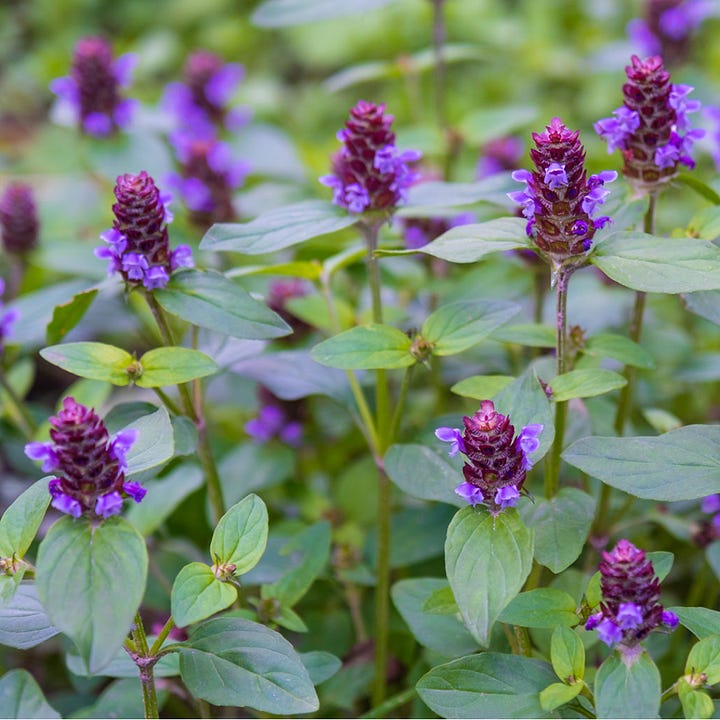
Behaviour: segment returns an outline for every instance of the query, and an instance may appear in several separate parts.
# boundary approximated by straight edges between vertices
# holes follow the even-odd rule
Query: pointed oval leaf
[[[691,689],[685,680],[681,679],[678,694],[680,698],[684,714],[686,718],[693,718],[701,720],[708,718],[712,718],[715,713],[715,705],[712,698],[705,691]]]
[[[671,239],[635,232],[616,232],[597,245],[590,260],[613,280],[627,287],[638,291],[674,294],[716,289],[720,288],[720,250],[711,242],[693,238]]]
[[[308,673],[314,685],[318,685],[324,682],[336,674],[342,665],[342,661],[337,657],[329,652],[321,651],[312,651],[299,654],[300,658]]]
[[[146,352],[139,360],[142,367],[142,373],[135,381],[136,386],[149,388],[168,386],[187,382],[216,373],[219,369],[217,363],[203,352],[185,347],[161,347]]]
[[[480,375],[467,378],[457,383],[450,388],[452,392],[463,397],[467,397],[479,400],[491,399],[514,380],[513,376],[493,375]]]
[[[4,557],[9,558],[15,555],[22,558],[33,541],[43,519],[50,501],[47,478],[43,478],[32,485],[19,496],[7,509],[0,520],[0,558]]]
[[[138,429],[138,438],[130,448],[127,454],[127,466],[126,475],[128,476],[145,471],[163,464],[173,457],[174,449],[174,431],[167,410],[161,407],[150,415],[146,415],[127,425],[127,429]]]
[[[454,227],[417,251],[455,263],[470,263],[478,261],[488,254],[529,247],[529,242],[525,230],[526,223],[518,218],[501,218],[477,224]]]
[[[29,582],[23,582],[17,588],[13,596],[0,603],[0,644],[19,649],[25,649],[33,647],[58,634],[59,630],[52,625],[38,597],[35,583]]]
[[[53,344],[60,342],[66,334],[77,325],[86,313],[98,293],[97,287],[74,295],[70,301],[55,306],[51,320],[47,327],[46,334],[46,343]]]
[[[703,639],[711,635],[720,635],[720,611],[712,610],[708,608],[700,607],[673,607],[667,609],[677,615],[681,624],[689,630],[699,639]]]
[[[657,718],[659,714],[661,694],[661,681],[660,674],[655,664],[646,652],[642,651],[628,666],[617,652],[609,656],[598,669],[595,679],[594,690],[597,718]]]
[[[256,494],[250,494],[227,511],[218,524],[213,534],[210,550],[214,563],[236,565],[235,575],[241,575],[252,569],[262,557],[267,543],[268,533],[268,513],[264,502]]]
[[[394,369],[405,368],[415,364],[416,360],[410,352],[412,342],[406,334],[395,328],[381,324],[371,324],[353,328],[328,339],[315,346],[311,352],[311,357],[320,364],[339,369]]]
[[[53,525],[39,547],[36,572],[38,594],[53,624],[73,640],[93,674],[110,663],[127,636],[145,590],[148,559],[144,540],[128,522],[118,517],[110,518],[93,527],[89,521],[65,516]]]
[[[282,318],[261,302],[256,300],[240,286],[219,273],[208,271],[185,270],[173,274],[165,289],[154,291],[154,295],[162,307],[170,313],[201,327],[242,339],[267,339],[287,335],[292,331]]]
[[[640,345],[621,335],[608,333],[599,334],[589,338],[583,350],[585,354],[598,357],[608,357],[619,361],[627,365],[646,369],[655,368],[655,361],[651,354]]]
[[[457,513],[448,527],[445,549],[446,573],[466,627],[482,647],[488,646],[492,626],[508,603],[519,593],[531,569],[533,552],[533,531],[525,526],[514,509],[506,510],[495,516],[480,508],[466,507]]]
[[[583,679],[585,672],[585,648],[577,632],[564,625],[558,625],[554,630],[551,640],[551,662],[558,677],[564,682],[575,682]]]
[[[575,612],[576,606],[574,599],[567,593],[555,588],[539,588],[526,592],[522,592],[512,599],[499,616],[500,621],[506,623],[523,627],[542,628],[554,628],[560,625],[571,627],[578,624],[579,619]]]
[[[135,361],[132,355],[120,348],[99,342],[76,342],[50,346],[43,349],[38,352],[45,360],[69,372],[81,377],[105,381],[118,386],[129,385],[130,377],[127,370]]]
[[[543,709],[549,712],[571,701],[580,694],[583,688],[582,682],[574,685],[567,685],[563,683],[553,683],[543,690],[540,694],[540,702]]]
[[[47,702],[40,687],[30,673],[25,670],[19,669],[10,671],[0,678],[0,710],[3,718],[31,719],[29,718],[48,719],[62,718],[60,714]]]
[[[182,627],[201,621],[230,606],[237,598],[237,590],[234,585],[222,581],[215,577],[212,569],[202,562],[192,562],[181,569],[173,584],[171,595],[171,613],[176,625]]]
[[[270,210],[249,223],[213,225],[204,237],[200,245],[201,249],[232,251],[252,255],[271,253],[296,245],[309,239],[337,231],[355,224],[359,220],[357,216],[350,215],[340,208],[328,202],[316,200],[310,200]]]
[[[422,326],[421,334],[423,339],[433,344],[433,354],[439,356],[451,355],[462,352],[483,340],[495,329],[519,312],[520,308],[514,303],[495,301],[459,301],[441,307],[430,315]]]
[[[656,437],[633,437],[629,438],[597,437],[582,438],[571,445],[562,455],[565,461],[607,484],[640,498],[664,501],[689,500],[720,492],[720,426],[689,425]]]
[[[215,705],[248,707],[277,715],[309,713],[318,710],[319,703],[309,675],[300,658],[290,643],[278,633],[257,623],[240,618],[219,618],[210,620],[198,627],[180,649],[180,669],[183,680],[192,694]]]
[[[627,384],[627,379],[618,373],[600,368],[574,370],[557,376],[551,381],[552,399],[556,402],[561,402],[576,398],[594,397],[619,388]]]
[[[714,685],[720,681],[720,635],[711,635],[701,640],[693,646],[688,656],[685,668],[685,674],[696,673],[704,673],[707,677],[706,682],[708,686]]]
[[[550,664],[540,660],[517,656],[487,652],[461,658],[433,668],[418,681],[416,688],[421,699],[436,713],[444,718],[540,718],[549,716],[540,705],[540,692],[556,680]]]
[[[492,333],[492,339],[502,342],[518,344],[529,347],[554,348],[556,343],[555,330],[553,327],[537,323],[525,323],[523,324],[514,324],[502,327]]]

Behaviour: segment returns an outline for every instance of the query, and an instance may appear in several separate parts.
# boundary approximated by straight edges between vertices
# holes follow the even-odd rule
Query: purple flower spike
[[[482,490],[478,487],[469,482],[464,482],[455,488],[455,493],[467,501],[472,506],[483,503],[484,497]]]
[[[11,183],[5,190],[0,199],[0,234],[2,238],[2,244],[7,252],[19,255],[25,255],[38,246],[39,224],[36,205],[31,187],[20,183]]]
[[[451,457],[455,456],[458,452],[464,452],[464,442],[461,430],[447,427],[441,427],[435,430],[435,436],[442,441],[452,444],[447,454]]]
[[[619,604],[616,616],[617,624],[624,630],[631,630],[640,626],[643,622],[643,616],[642,609],[638,604],[631,602]]]

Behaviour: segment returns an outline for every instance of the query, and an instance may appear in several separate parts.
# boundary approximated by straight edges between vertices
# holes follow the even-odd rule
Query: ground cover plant
[[[714,717],[720,680],[720,391],[720,52],[712,41],[720,26],[720,7],[704,0],[585,3],[483,0],[261,0],[239,8],[228,0],[148,4],[139,0],[96,8],[79,0],[35,0],[2,8],[6,71],[0,78],[0,468],[0,717]]]

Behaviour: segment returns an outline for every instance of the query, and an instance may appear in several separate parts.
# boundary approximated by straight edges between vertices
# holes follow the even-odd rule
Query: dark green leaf
[[[165,310],[193,324],[224,334],[243,339],[267,339],[287,335],[292,331],[281,317],[272,311],[264,304],[255,300],[240,286],[217,272],[201,272],[193,270],[174,273],[165,289],[155,291],[154,295]]]
[[[52,625],[45,610],[39,600],[35,584],[30,582],[23,582],[17,588],[13,596],[0,603],[0,644],[19,649],[25,649],[33,647],[58,634],[59,630]]]
[[[135,614],[144,594],[148,560],[144,540],[134,528],[122,518],[113,517],[93,527],[89,521],[65,516],[52,526],[40,545],[36,571],[38,594],[53,624],[72,639],[92,672],[97,672],[111,661],[127,636]]]
[[[525,222],[517,218],[501,218],[477,224],[459,226],[451,229],[418,250],[423,253],[456,263],[470,263],[478,261],[487,254],[528,247],[528,240],[525,231]]]
[[[705,674],[708,687],[720,682],[720,635],[712,635],[702,639],[693,646],[688,656],[685,668],[685,674]]]
[[[551,662],[558,677],[565,682],[571,682],[583,680],[585,672],[585,649],[578,633],[563,625],[558,625],[554,630],[551,640]]]
[[[120,348],[102,343],[96,342],[78,342],[51,346],[40,350],[40,355],[49,362],[69,372],[81,377],[105,381],[120,386],[129,384],[130,378],[127,370],[135,361],[132,355]]]
[[[100,671],[99,675],[104,677],[127,678],[138,679],[138,669],[136,664],[124,649],[120,649],[111,662]],[[159,677],[173,677],[179,675],[179,656],[173,652],[161,657],[154,666],[154,676]],[[94,675],[88,669],[81,657],[74,652],[68,652],[65,657],[66,664],[69,670],[76,675],[85,677]],[[156,639],[152,636],[147,636],[150,643]]]
[[[505,607],[520,591],[532,567],[533,544],[533,531],[526,527],[514,509],[506,510],[495,516],[481,508],[467,507],[456,513],[448,529],[445,550],[447,576],[466,626],[481,646],[488,647],[491,628]]]
[[[550,712],[573,700],[583,689],[582,683],[578,683],[574,685],[568,685],[561,683],[553,683],[543,690],[540,694],[540,702],[543,710]]]
[[[7,509],[0,520],[0,557],[11,558],[15,555],[20,558],[24,557],[37,532],[44,517],[50,501],[47,477],[33,484],[18,497]]]
[[[561,402],[576,398],[592,397],[603,394],[623,386],[627,384],[627,379],[615,372],[599,368],[575,370],[557,376],[551,381],[552,399],[557,402]]]
[[[62,717],[46,700],[41,689],[31,674],[24,670],[19,669],[8,672],[0,678],[0,712],[3,718],[11,718],[28,719],[33,718],[52,719]]]
[[[597,718],[655,718],[659,715],[661,692],[661,680],[659,671],[647,653],[641,650],[641,654],[632,660],[631,664],[627,665],[618,653],[614,653],[605,660],[598,670],[595,679],[594,690]]]
[[[381,324],[372,324],[353,328],[328,339],[315,346],[311,352],[311,357],[320,364],[341,369],[394,369],[405,368],[415,364],[416,360],[410,352],[412,342],[406,334],[395,328]]]
[[[256,494],[250,494],[227,511],[220,520],[213,534],[210,550],[213,561],[220,564],[232,564],[236,566],[234,573],[239,576],[251,570],[260,559],[266,547],[268,535],[268,513],[264,503]]]
[[[553,588],[539,588],[521,593],[514,597],[501,613],[498,619],[502,622],[523,627],[544,628],[554,628],[559,625],[571,627],[579,623],[579,619],[575,612],[576,606],[574,599],[566,592]]]
[[[441,307],[430,315],[423,325],[420,333],[423,339],[433,344],[432,354],[439,356],[451,355],[462,352],[484,339],[496,328],[519,312],[519,306],[512,303],[497,301],[459,301]]]
[[[358,218],[348,214],[338,207],[328,202],[316,200],[310,200],[271,210],[250,222],[238,224],[217,224],[211,227],[204,237],[200,245],[201,249],[232,251],[252,255],[271,253],[296,245],[309,239],[331,233],[350,226],[357,222]]]
[[[651,354],[640,345],[624,336],[609,333],[605,334],[599,334],[589,338],[583,351],[585,354],[598,357],[609,357],[631,366],[643,368],[655,368],[655,361]]]
[[[70,301],[56,306],[53,312],[52,319],[48,325],[46,332],[46,343],[53,344],[60,342],[70,330],[74,328],[83,317],[89,308],[98,292],[98,289],[92,289],[76,294]]]
[[[183,567],[177,576],[173,584],[171,596],[171,613],[176,625],[182,627],[201,621],[230,606],[237,598],[237,589],[233,584],[222,581],[215,577],[213,570],[205,564],[200,562],[193,562]]]
[[[597,245],[590,260],[613,280],[634,290],[672,294],[716,289],[720,288],[720,250],[710,242],[691,238],[671,239],[635,232],[616,232]]]
[[[469,656],[435,667],[420,679],[416,687],[421,699],[436,713],[444,718],[540,718],[549,716],[541,707],[539,693],[556,679],[549,664],[540,660],[496,653],[482,653]]]
[[[160,387],[188,382],[192,380],[213,374],[218,371],[217,363],[204,353],[193,349],[181,347],[161,347],[146,352],[139,360],[142,367],[142,374],[134,380],[136,385],[147,388]]]
[[[513,376],[493,375],[484,376],[479,375],[467,378],[457,383],[450,388],[452,392],[463,397],[467,397],[479,400],[491,399],[514,380]]]
[[[517,344],[530,347],[550,348],[554,348],[556,343],[555,331],[552,327],[536,323],[529,323],[525,324],[514,324],[500,328],[492,333],[492,339],[497,341]]]
[[[192,694],[215,705],[248,707],[278,715],[309,713],[317,710],[319,704],[309,675],[300,658],[290,643],[277,633],[259,624],[240,618],[219,618],[210,620],[198,627],[181,649],[180,669],[183,680]]]
[[[314,685],[318,685],[324,682],[337,673],[342,665],[342,661],[337,657],[328,652],[320,651],[310,651],[312,652],[301,653],[300,658],[307,671]]]
[[[699,639],[703,639],[711,635],[720,635],[720,611],[702,607],[676,607],[667,608],[677,615],[681,624],[689,630]]]
[[[334,0],[265,0],[255,11],[250,19],[255,26],[271,28],[291,26],[320,21],[348,15],[364,13],[391,3],[396,0],[356,0],[351,4],[338,3]]]
[[[554,573],[560,573],[575,562],[582,551],[594,518],[595,502],[593,498],[576,488],[563,488],[553,499],[537,498],[534,503],[523,504],[520,509],[520,514],[527,525],[535,529],[535,559]]]
[[[105,688],[96,702],[78,713],[73,713],[73,720],[81,720],[85,718],[144,718],[144,705],[142,695],[142,688],[138,677],[115,680]],[[158,704],[161,705],[163,696],[167,697],[167,690],[161,690],[158,694]],[[158,666],[154,666],[155,671]]]
[[[720,426],[689,425],[657,437],[616,438],[612,437],[589,437],[578,440],[563,453],[563,457],[568,463],[614,487],[641,498],[665,501],[690,500],[716,493],[720,490],[720,457],[717,450],[720,443]]]
[[[132,475],[162,465],[172,457],[174,452],[174,434],[168,413],[163,406],[150,415],[146,415],[131,423],[126,427],[137,429],[139,433],[138,438],[127,453],[127,466],[126,475]]]

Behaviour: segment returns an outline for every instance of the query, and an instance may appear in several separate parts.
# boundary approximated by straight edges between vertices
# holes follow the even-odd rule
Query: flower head
[[[125,481],[126,453],[139,436],[137,430],[123,430],[111,438],[103,421],[94,411],[76,402],[72,397],[64,398],[62,411],[49,419],[51,441],[29,443],[25,448],[25,453],[30,459],[43,461],[43,471],[56,473],[48,484],[53,507],[76,518],[81,516],[106,518],[121,513],[124,498],[129,497],[139,503],[147,491],[136,482]]]
[[[692,87],[685,85],[673,85],[659,55],[643,60],[634,55],[626,71],[628,80],[623,87],[624,105],[613,112],[615,117],[603,119],[594,124],[595,130],[608,144],[608,151],[620,150],[624,158],[623,173],[631,184],[640,192],[653,192],[675,177],[681,164],[691,168],[695,164],[689,152],[695,141],[704,136],[704,130],[693,129],[687,115],[700,109],[700,102],[687,99]]]
[[[4,248],[8,252],[23,255],[34,249],[38,243],[39,220],[32,190],[29,186],[21,183],[13,183],[8,186],[0,199],[0,231]]]
[[[319,182],[333,189],[333,202],[353,213],[372,211],[392,212],[396,207],[406,201],[407,189],[418,179],[418,175],[409,168],[408,163],[420,160],[421,152],[413,150],[399,151],[395,145],[395,133],[390,130],[394,116],[384,113],[385,105],[376,105],[360,100],[351,111],[345,128],[339,131],[337,136],[344,146],[333,159],[333,174],[321,177]]]
[[[72,114],[81,132],[98,137],[105,137],[130,124],[137,101],[122,97],[120,90],[130,84],[132,71],[137,61],[135,54],[125,54],[113,60],[111,45],[101,37],[85,37],[78,42],[75,48],[70,76],[58,78],[51,83],[50,88],[58,98],[59,111]]]
[[[529,151],[535,167],[533,171],[520,170],[513,173],[512,178],[527,185],[524,190],[509,193],[509,197],[523,207],[523,214],[527,219],[527,234],[532,237],[538,249],[553,265],[584,264],[586,253],[590,250],[595,232],[609,221],[609,217],[596,217],[595,212],[609,194],[604,185],[613,181],[618,175],[610,170],[588,177],[584,168],[585,150],[579,139],[579,131],[570,131],[556,116],[542,133],[533,133],[535,148]]]
[[[626,652],[639,644],[649,633],[658,628],[673,629],[678,625],[678,619],[671,611],[665,611],[659,602],[660,586],[651,561],[646,558],[646,554],[626,539],[621,539],[611,552],[603,552],[603,558],[600,564],[602,599],[599,612],[590,616],[585,626],[588,630],[597,629],[601,640],[610,646],[618,645],[622,652]]]
[[[179,267],[193,267],[190,247],[181,246],[171,252],[168,238],[167,223],[173,218],[168,209],[171,197],[161,193],[147,172],[143,171],[137,175],[128,174],[117,177],[115,189],[116,202],[113,206],[115,220],[112,228],[100,235],[107,245],[94,250],[97,257],[108,260],[108,274],[120,273],[126,282],[135,285],[142,285],[149,290],[165,287],[172,271]]]
[[[463,470],[465,480],[454,491],[472,505],[483,504],[494,514],[515,505],[520,497],[527,471],[533,466],[529,455],[539,448],[539,437],[544,425],[534,424],[524,427],[516,437],[515,430],[508,417],[497,412],[492,401],[485,399],[473,417],[463,417],[464,429],[442,427],[436,430],[435,434],[438,439],[451,444],[449,455],[453,456],[459,452],[465,454],[466,460]]]

